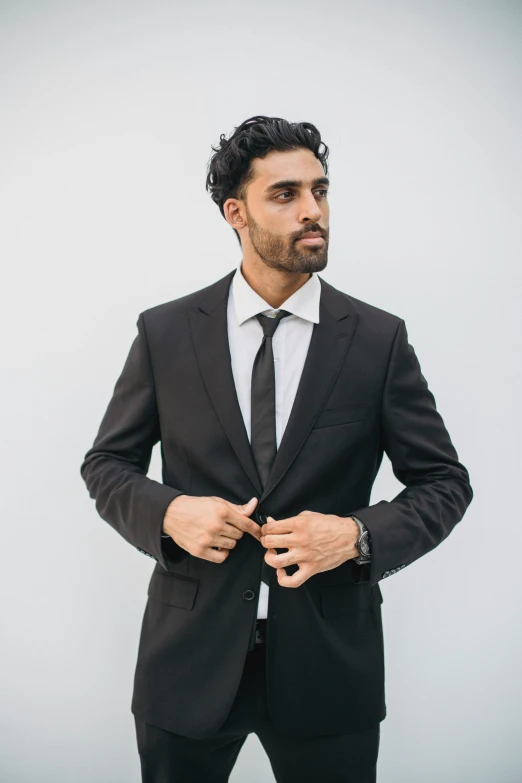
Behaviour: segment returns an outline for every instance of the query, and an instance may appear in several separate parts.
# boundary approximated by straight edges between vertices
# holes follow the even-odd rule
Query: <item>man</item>
[[[380,582],[440,545],[463,516],[473,496],[466,468],[461,464],[425,380],[401,318],[337,290],[317,275],[327,264],[329,224],[327,149],[314,125],[258,116],[244,122],[213,151],[206,186],[239,240],[243,258],[235,270],[201,290],[139,313],[137,334],[96,437],[80,469],[99,514],[131,544],[156,560],[141,631],[132,703],[143,781],[227,781],[245,737],[255,731],[265,748],[278,783],[317,781],[375,782],[381,722],[386,716]],[[404,489],[393,499],[369,505],[370,493],[385,451]],[[161,440],[163,484],[147,477],[152,448]]]

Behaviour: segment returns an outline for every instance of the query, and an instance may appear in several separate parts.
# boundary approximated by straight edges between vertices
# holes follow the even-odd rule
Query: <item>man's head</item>
[[[256,256],[270,268],[301,273],[322,271],[327,263],[329,232],[329,220],[327,164],[328,150],[315,126],[307,122],[292,123],[277,117],[255,116],[239,125],[228,140],[221,134],[220,143],[209,162],[206,185],[222,214],[234,230],[244,254]],[[302,241],[302,237],[312,237],[318,233],[321,239],[315,241]]]

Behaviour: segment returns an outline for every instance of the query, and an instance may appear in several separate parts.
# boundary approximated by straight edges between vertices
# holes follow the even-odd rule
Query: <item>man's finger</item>
[[[300,521],[297,516],[284,519],[276,520],[269,516],[266,523],[261,528],[262,535],[285,533],[290,533],[295,531],[296,522]]]
[[[286,587],[293,588],[301,586],[313,573],[312,569],[304,563],[299,565],[299,569],[289,577],[284,568],[277,568],[276,573],[279,585]]]
[[[262,537],[261,542],[263,546],[270,549],[277,548],[281,548],[293,546],[295,542],[293,533],[281,533],[279,534],[263,532],[261,527],[261,535]]]
[[[302,559],[302,554],[299,554],[297,550],[293,549],[288,549],[284,552],[280,552],[275,548],[269,548],[264,558],[268,565],[270,565],[276,569],[290,567],[288,566],[299,564]],[[269,558],[267,561],[267,554]]]
[[[242,530],[251,534],[258,540],[261,538],[260,527],[257,523],[248,518],[248,514],[252,512],[256,504],[252,501],[257,501],[257,498],[252,498],[248,503],[243,506],[245,513],[238,511],[233,504],[227,504],[228,508],[225,513],[225,520]]]
[[[255,496],[246,503],[244,504],[233,504],[226,501],[231,507],[237,510],[241,513],[245,513],[248,515],[250,515],[257,504],[258,500]]]

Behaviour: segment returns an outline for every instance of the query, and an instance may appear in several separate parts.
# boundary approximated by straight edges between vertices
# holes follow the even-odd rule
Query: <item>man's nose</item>
[[[322,216],[321,210],[314,197],[310,197],[303,206],[301,214],[301,220],[305,220],[307,219],[312,222],[318,223]]]

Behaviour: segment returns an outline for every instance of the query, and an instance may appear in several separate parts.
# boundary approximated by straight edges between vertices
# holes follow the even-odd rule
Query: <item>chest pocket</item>
[[[321,428],[345,424],[355,424],[365,421],[371,405],[367,404],[358,404],[341,407],[324,408],[316,419],[313,429]]]

